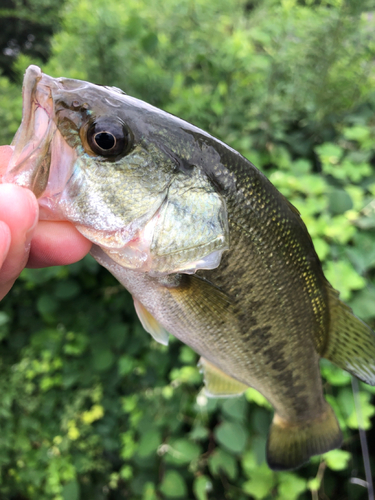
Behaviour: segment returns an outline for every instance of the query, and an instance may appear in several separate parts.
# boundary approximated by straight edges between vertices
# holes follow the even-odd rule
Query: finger
[[[67,222],[62,222],[40,221],[35,230],[31,244],[31,248],[27,267],[36,268],[57,265],[66,265],[77,261],[83,258],[90,250],[92,243],[81,235],[73,225]]]
[[[0,270],[2,266],[4,261],[8,254],[9,249],[11,240],[11,235],[9,227],[2,221],[0,221]]]
[[[5,145],[7,146],[0,146],[0,181],[2,176],[5,172],[9,162],[11,156],[13,151],[13,147],[11,146]]]
[[[0,299],[7,293],[22,270],[27,261],[33,229],[37,223],[38,213],[38,207],[36,199],[32,192],[28,190],[12,184],[0,184],[0,219],[9,227],[11,238],[8,252],[0,271]]]

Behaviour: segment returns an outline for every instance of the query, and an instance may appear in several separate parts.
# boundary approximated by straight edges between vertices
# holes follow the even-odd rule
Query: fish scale
[[[238,308],[244,311],[248,301],[258,299],[257,311],[252,315],[254,324],[250,326],[247,312],[243,312],[242,316],[237,314],[237,318],[240,322],[239,329],[243,334],[243,359],[240,365],[247,372],[241,374],[238,366],[229,368],[227,362],[225,367],[227,372],[241,381],[246,381],[246,374],[252,373],[252,385],[263,393],[277,409],[279,413],[285,414],[284,406],[290,410],[291,403],[302,397],[301,391],[292,393],[292,398],[284,396],[271,395],[270,392],[281,376],[285,381],[285,394],[290,393],[290,386],[294,386],[299,373],[303,370],[305,383],[304,392],[311,394],[311,403],[306,405],[306,398],[303,397],[304,411],[313,414],[316,408],[316,390],[309,390],[308,384],[316,388],[320,378],[316,366],[312,366],[311,373],[308,373],[310,367],[309,358],[313,357],[318,358],[311,341],[308,337],[308,330],[301,330],[300,320],[295,326],[288,324],[288,316],[284,303],[279,301],[279,294],[272,294],[275,286],[269,279],[260,280],[258,272],[264,261],[264,257],[260,255],[253,265],[253,272],[250,276],[241,272],[233,274],[233,268],[238,267],[236,261],[232,261],[230,253],[225,258],[231,264],[224,269],[221,269],[221,280],[215,281],[215,276],[210,276],[222,291],[226,291],[226,282],[238,278],[237,286],[240,291],[246,290],[246,300],[241,294],[232,299],[239,304]],[[239,253],[239,260],[243,262],[248,260],[250,254],[254,262],[257,252],[249,243],[247,239],[242,235],[242,245],[234,244],[236,249],[243,248]],[[302,347],[300,342],[293,341],[294,338],[300,339],[302,335],[306,336],[306,343]],[[277,321],[270,322],[270,310],[279,311],[279,314],[273,314]],[[281,371],[272,367],[275,362],[282,364],[284,369]],[[258,377],[262,380],[262,388],[253,380]],[[243,284],[244,280],[251,284],[251,290]],[[284,339],[283,329],[288,335],[288,343]],[[290,313],[290,317],[296,323],[296,317]],[[293,370],[289,369],[293,358]],[[276,397],[282,401],[275,402]],[[265,378],[268,378],[265,388]],[[305,315],[301,320],[306,321]],[[229,289],[227,294],[231,296]],[[283,390],[284,386],[278,390]],[[283,354],[286,348],[287,352]]]
[[[171,333],[201,355],[200,363],[207,395],[217,397],[237,396],[251,386],[262,393],[273,406],[275,411],[267,441],[267,462],[274,471],[297,468],[315,455],[340,446],[342,435],[333,411],[324,398],[318,360],[323,356],[367,383],[375,385],[375,335],[367,325],[354,316],[325,278],[311,239],[298,212],[255,166],[230,147],[189,123],[114,89],[71,79],[51,78],[32,65],[25,73],[23,120],[14,140],[15,149],[4,180],[32,189],[38,197],[41,216],[50,220],[69,220],[93,243],[92,256],[118,279],[132,294],[137,312],[144,327],[157,341],[166,344]]]

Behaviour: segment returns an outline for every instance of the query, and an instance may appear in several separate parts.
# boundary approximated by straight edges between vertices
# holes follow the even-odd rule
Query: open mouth
[[[43,75],[39,67],[30,65],[25,74],[23,88],[23,116],[21,125],[12,143],[15,148],[6,173],[2,182],[11,182],[27,188],[33,191],[36,197],[40,197],[47,185],[50,165],[50,147],[51,139],[56,129],[53,119],[54,109],[50,81],[50,77]]]

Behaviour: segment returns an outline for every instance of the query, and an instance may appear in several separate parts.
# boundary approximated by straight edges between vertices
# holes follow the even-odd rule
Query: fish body
[[[299,213],[256,167],[230,147],[189,123],[114,89],[65,78],[53,79],[32,65],[25,74],[23,121],[14,141],[15,151],[4,180],[28,187],[38,196],[42,217],[51,220],[70,220],[93,244],[92,256],[108,269],[130,292],[143,325],[159,342],[168,343],[168,331],[200,354],[207,394],[215,396],[237,395],[250,386],[262,393],[276,409],[267,444],[267,460],[271,468],[284,470],[298,467],[313,455],[340,446],[342,437],[333,411],[324,399],[319,368],[319,357],[325,357],[371,385],[375,385],[375,337],[370,328],[354,316],[325,278],[311,239]]]

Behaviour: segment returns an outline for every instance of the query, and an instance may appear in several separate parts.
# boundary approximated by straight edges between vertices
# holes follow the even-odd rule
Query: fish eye
[[[126,126],[121,120],[106,118],[101,118],[91,124],[87,130],[87,143],[94,154],[107,157],[116,157],[127,153],[130,149],[132,145],[132,140],[131,135]]]
[[[111,150],[116,144],[116,137],[111,133],[107,131],[102,131],[104,132],[98,132],[93,138],[93,140],[97,146],[101,149],[106,150]]]

